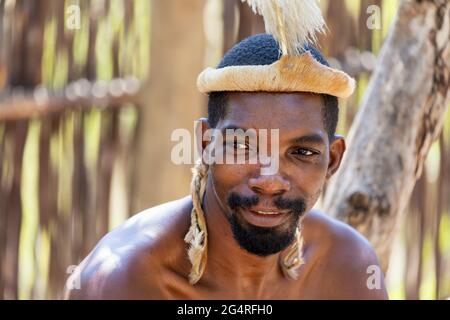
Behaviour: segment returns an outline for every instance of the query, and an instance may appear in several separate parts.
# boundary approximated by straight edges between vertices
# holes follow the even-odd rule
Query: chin
[[[289,246],[293,241],[295,237],[295,233],[299,222],[299,217],[292,216],[289,220],[285,221],[283,224],[271,227],[263,227],[251,224],[237,214],[233,212],[229,217],[232,231],[234,238],[240,246],[248,252],[256,255],[264,257],[279,253]]]

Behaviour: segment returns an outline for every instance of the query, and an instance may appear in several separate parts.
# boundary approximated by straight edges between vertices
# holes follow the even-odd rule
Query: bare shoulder
[[[376,253],[370,243],[359,233],[354,228],[323,213],[317,210],[313,210],[304,218],[305,242],[317,247],[317,258],[314,262],[313,273],[320,276],[321,280],[319,286],[319,288],[327,298],[334,299],[388,299],[384,279]]]
[[[160,278],[157,274],[163,272],[162,268],[169,259],[174,261],[184,252],[183,241],[183,231],[187,230],[189,222],[190,196],[148,209],[135,215],[103,237],[92,251],[79,265],[66,282],[65,299],[126,299],[153,298],[151,285],[157,285],[154,280]]]

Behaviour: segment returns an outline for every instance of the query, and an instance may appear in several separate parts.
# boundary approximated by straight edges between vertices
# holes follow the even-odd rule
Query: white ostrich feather
[[[240,0],[248,3],[254,12],[263,16],[264,19],[266,32],[270,34],[276,39],[280,46],[283,55],[298,55],[303,52],[302,48],[308,43],[312,43],[316,42],[316,33],[324,33],[326,26],[319,6],[317,0]]]

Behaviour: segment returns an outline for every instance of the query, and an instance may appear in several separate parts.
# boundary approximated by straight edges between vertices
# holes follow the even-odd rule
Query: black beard
[[[254,226],[245,221],[237,211],[241,208],[249,208],[257,204],[259,200],[258,196],[248,197],[243,197],[236,193],[232,192],[228,197],[227,202],[232,211],[226,216],[231,225],[232,232],[235,239],[242,248],[253,254],[264,257],[277,253],[288,247],[293,242],[298,224],[301,217],[305,212],[306,208],[306,204],[304,200],[300,198],[292,200],[280,198],[281,196],[275,199],[274,204],[277,208],[283,210],[288,209],[291,216],[289,220],[280,226],[270,228]]]

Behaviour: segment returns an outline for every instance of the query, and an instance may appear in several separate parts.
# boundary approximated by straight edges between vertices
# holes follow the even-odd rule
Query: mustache
[[[274,201],[274,204],[277,209],[284,210],[288,210],[297,215],[300,216],[306,211],[306,202],[303,198],[289,199],[284,198],[280,196],[277,196]],[[227,200],[228,205],[232,210],[236,210],[238,208],[244,208],[248,209],[258,204],[260,200],[257,195],[249,196],[243,196],[235,192],[231,192],[228,197]]]

